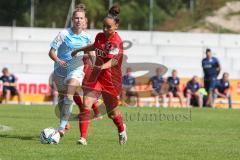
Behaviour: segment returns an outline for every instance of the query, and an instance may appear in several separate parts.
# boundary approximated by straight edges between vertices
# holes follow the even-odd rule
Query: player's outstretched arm
[[[85,53],[89,55],[90,63],[91,61],[91,66],[93,67],[96,61],[96,55],[95,51],[92,51],[88,53]]]
[[[94,51],[95,49],[94,44],[90,44],[90,45],[77,49],[72,52],[71,56],[74,57],[76,56],[78,52],[82,51],[87,54],[89,54],[90,51]]]

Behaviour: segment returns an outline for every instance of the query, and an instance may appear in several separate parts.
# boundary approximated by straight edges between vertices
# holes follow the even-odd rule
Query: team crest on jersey
[[[119,52],[119,51],[118,47],[114,44],[108,41],[108,42],[105,43],[105,50],[109,52],[109,53],[113,55],[117,55]]]
[[[198,86],[196,83],[194,86],[195,89],[199,87]]]
[[[110,42],[106,42],[105,45],[105,50],[110,51],[112,48],[112,44]]]
[[[228,87],[229,85],[229,83],[227,82],[225,82],[225,87]]]

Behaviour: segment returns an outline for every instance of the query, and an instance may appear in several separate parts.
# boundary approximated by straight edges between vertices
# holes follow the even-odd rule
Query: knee
[[[85,98],[83,101],[83,108],[87,109],[85,108],[90,109],[91,109],[92,106],[95,101],[94,101],[91,99]]]
[[[181,92],[177,92],[177,96],[180,98],[184,96],[183,95]]]
[[[108,118],[113,119],[114,119],[115,116],[111,113],[108,113]]]
[[[73,96],[69,95],[68,95],[64,97],[64,103],[66,104],[70,104],[70,106],[73,102]]]
[[[64,95],[60,94],[59,93],[58,98],[59,100],[63,100],[64,99]]]
[[[187,93],[186,97],[190,99],[191,98],[191,94]]]
[[[114,110],[114,111],[108,113],[108,117],[111,119],[114,119],[118,114],[118,112]]]

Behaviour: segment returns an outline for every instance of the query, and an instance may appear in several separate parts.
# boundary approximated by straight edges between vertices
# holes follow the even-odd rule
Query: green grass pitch
[[[39,134],[42,129],[48,127],[57,127],[59,121],[55,115],[53,106],[31,106],[9,105],[0,105],[0,125],[10,126],[13,130],[3,131],[0,126],[0,160],[18,159],[19,160],[32,159],[71,160],[69,159],[84,160],[151,160],[218,160],[227,160],[240,159],[240,110],[234,110],[212,109],[207,108],[203,109],[181,109],[171,108],[163,109],[146,107],[144,108],[128,108],[120,107],[122,113],[127,125],[128,141],[125,146],[118,145],[118,137],[116,128],[110,119],[105,116],[103,121],[92,121],[90,127],[88,134],[88,146],[83,146],[77,145],[76,142],[79,138],[78,121],[71,121],[72,128],[60,142],[58,145],[44,145],[39,142]],[[77,113],[78,110],[76,106],[73,112]]]

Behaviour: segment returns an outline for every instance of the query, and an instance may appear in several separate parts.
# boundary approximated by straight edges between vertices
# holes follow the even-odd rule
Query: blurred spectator
[[[199,82],[198,81],[198,77],[196,76],[194,76],[191,80],[187,82],[187,85],[184,91],[185,95],[187,98],[186,106],[195,105],[196,103],[194,102],[197,102],[197,104],[201,109],[203,105],[203,96],[199,91],[199,90],[201,86]]]
[[[49,85],[51,89],[51,93],[52,103],[53,105],[57,105],[58,101],[58,92],[56,84],[53,80],[53,73],[52,73],[49,78]]]
[[[3,93],[2,97],[5,101],[6,105],[7,104],[11,97],[15,96],[15,94],[18,98],[18,103],[20,104],[22,101],[22,97],[20,93],[19,92],[16,87],[17,87],[17,79],[14,75],[9,72],[8,68],[3,68],[2,70],[2,74],[3,74],[0,78],[0,79],[3,83]]]
[[[216,81],[219,74],[221,70],[221,67],[219,62],[217,58],[212,56],[212,53],[210,49],[207,49],[206,52],[206,59],[205,57],[202,61],[202,66],[204,74],[204,86],[207,92],[208,92],[208,96],[207,105],[209,105],[211,108],[213,104],[212,96],[213,98],[213,91],[215,84]]]
[[[162,81],[160,92],[160,96],[162,99],[162,105],[163,107],[167,107],[166,102],[166,98],[168,94],[169,90],[170,87],[168,82],[167,79],[168,78],[163,78],[163,83]]]
[[[167,80],[169,84],[170,88],[169,89],[168,95],[169,99],[169,106],[172,106],[172,101],[173,97],[178,97],[182,108],[184,106],[183,101],[183,95],[181,91],[180,90],[180,86],[179,88],[180,82],[179,76],[178,78],[177,76],[177,70],[174,69],[172,72],[172,76],[168,77],[168,80]]]
[[[156,70],[156,75],[150,78],[148,82],[148,87],[151,83],[152,88],[151,95],[155,97],[155,106],[158,107],[160,106],[159,101],[159,97],[163,97],[162,96],[160,92],[161,90],[161,86],[163,82],[163,77],[161,75],[161,70],[162,69],[158,68]]]
[[[222,77],[222,79],[216,81],[215,87],[214,90],[214,100],[219,97],[220,98],[224,98],[228,99],[229,108],[232,108],[232,102],[231,93],[231,89],[229,79],[229,73],[227,73],[225,72]]]
[[[121,95],[121,99],[122,105],[124,105],[128,106],[129,105],[125,102],[125,98],[127,97],[127,101],[128,101],[130,105],[131,101],[131,97],[135,97],[136,99],[136,105],[139,106],[139,94],[137,92],[135,87],[136,83],[135,76],[134,78],[131,74],[131,68],[127,68],[126,71],[126,75],[123,76],[123,86]]]

